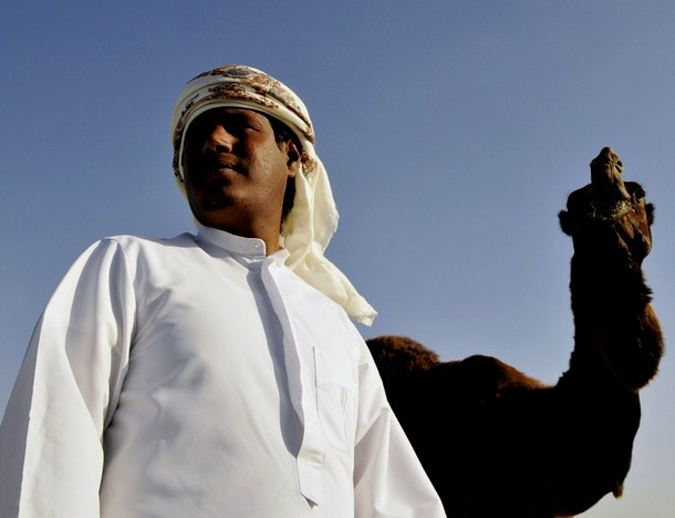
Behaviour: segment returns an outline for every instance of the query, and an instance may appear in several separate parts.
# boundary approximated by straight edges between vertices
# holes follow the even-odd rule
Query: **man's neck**
[[[252,238],[261,239],[265,244],[266,255],[269,255],[281,249],[280,242],[280,235],[279,230],[280,226],[275,229],[270,228],[266,225],[258,228],[254,225],[232,225],[222,226],[209,225],[208,223],[200,222],[202,225],[224,231],[236,236],[247,238]]]

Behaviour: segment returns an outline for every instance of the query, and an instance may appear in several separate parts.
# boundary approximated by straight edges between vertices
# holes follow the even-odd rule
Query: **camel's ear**
[[[635,182],[626,182],[625,185],[631,195],[639,200],[646,197],[646,191],[639,183]],[[654,223],[654,214],[655,208],[652,203],[647,203],[645,206],[647,221],[650,226]]]
[[[652,203],[648,203],[645,207],[647,216],[647,220],[649,225],[652,226],[654,222],[655,211],[655,207]]]
[[[571,236],[578,230],[578,225],[576,219],[569,212],[565,211],[561,211],[558,215],[561,228],[564,233]]]

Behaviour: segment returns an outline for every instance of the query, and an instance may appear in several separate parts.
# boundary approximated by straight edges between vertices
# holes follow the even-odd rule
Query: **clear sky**
[[[450,361],[478,352],[495,356],[549,383],[566,370],[573,334],[568,292],[571,241],[558,230],[557,215],[570,192],[590,181],[588,164],[604,145],[612,145],[626,164],[625,178],[641,181],[657,208],[653,252],[644,265],[667,338],[674,335],[675,240],[675,128],[673,92],[675,81],[675,4],[670,0],[470,1],[175,1],[33,1],[4,2],[0,22],[0,98],[4,104],[0,121],[1,215],[6,224],[0,266],[0,317],[5,336],[0,345],[0,412],[4,408],[33,326],[54,287],[78,254],[98,237],[127,233],[165,237],[192,230],[192,218],[172,179],[169,121],[175,99],[183,84],[198,72],[226,63],[245,63],[267,71],[295,89],[308,105],[317,131],[317,149],[330,175],[342,222],[328,253],[381,313],[372,329],[362,328],[364,335],[405,334],[424,342]],[[584,517],[670,517],[675,503],[675,421],[672,410],[675,361],[669,353],[663,360],[660,377],[643,391],[643,419],[624,496],[619,502],[609,497]]]

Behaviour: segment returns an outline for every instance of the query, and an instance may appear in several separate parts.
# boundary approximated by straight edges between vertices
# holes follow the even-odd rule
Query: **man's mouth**
[[[203,174],[203,178],[207,179],[212,178],[216,178],[233,172],[239,174],[243,174],[240,167],[236,163],[227,161],[214,161],[212,162],[204,163],[202,168]]]

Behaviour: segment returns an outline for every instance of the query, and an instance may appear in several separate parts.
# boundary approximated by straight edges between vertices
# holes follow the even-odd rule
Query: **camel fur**
[[[630,466],[633,442],[640,422],[639,390],[655,376],[664,347],[659,322],[650,304],[651,294],[642,274],[641,262],[651,249],[650,225],[653,221],[653,206],[645,203],[645,192],[638,183],[622,181],[623,163],[609,146],[591,164],[591,184],[570,194],[566,210],[559,214],[562,230],[573,238],[570,287],[575,328],[574,347],[568,369],[554,386],[547,386],[493,357],[475,355],[460,361],[442,362],[438,356],[410,338],[388,336],[367,341],[382,376],[389,400],[443,502],[449,517],[541,517],[572,516],[586,510],[609,492],[619,497]]]

